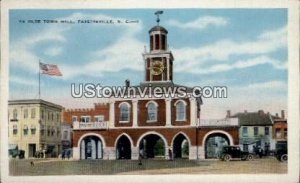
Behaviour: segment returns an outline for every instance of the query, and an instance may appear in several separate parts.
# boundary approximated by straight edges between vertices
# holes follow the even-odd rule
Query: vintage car
[[[253,158],[253,154],[250,154],[252,153],[242,151],[239,146],[224,146],[221,153],[220,158],[220,159],[224,161],[237,160],[252,160]]]
[[[25,154],[25,151],[24,150],[20,150],[16,148],[17,149],[9,149],[9,156],[13,157],[11,158],[16,158],[23,159]]]
[[[286,141],[284,142],[278,142],[276,145],[275,156],[277,159],[278,160],[282,162],[286,162],[288,159],[287,147],[287,143]]]

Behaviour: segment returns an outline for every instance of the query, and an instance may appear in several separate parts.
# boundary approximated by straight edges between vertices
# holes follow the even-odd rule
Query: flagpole
[[[38,68],[39,68],[38,74],[39,82],[39,92],[38,90],[39,94],[38,92],[39,98],[40,100],[40,58],[39,60],[39,64]]]

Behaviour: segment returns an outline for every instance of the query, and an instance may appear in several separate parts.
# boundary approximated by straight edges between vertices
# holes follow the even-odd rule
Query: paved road
[[[178,159],[173,161],[161,160],[143,160],[142,165],[138,165],[138,161],[132,160],[89,160],[77,161],[71,160],[49,159],[17,160],[14,159],[10,160],[10,174],[18,176],[19,175],[106,175],[129,174],[133,175],[144,174],[239,174],[243,173],[248,174],[283,173],[287,173],[287,163],[278,162],[275,158],[266,158],[262,159],[255,159],[252,161],[236,161],[226,162],[215,160],[196,161],[182,160]],[[31,166],[30,161],[34,161],[34,166]]]

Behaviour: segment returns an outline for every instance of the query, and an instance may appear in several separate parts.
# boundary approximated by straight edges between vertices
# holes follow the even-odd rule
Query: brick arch
[[[115,149],[117,147],[117,143],[118,141],[123,135],[127,137],[129,140],[131,144],[131,148],[135,147],[134,146],[134,143],[132,138],[130,137],[131,136],[126,133],[121,133],[116,139],[114,145]]]
[[[106,143],[103,137],[99,134],[90,132],[91,133],[87,133],[81,136],[78,141],[77,143],[77,147],[81,148],[80,147],[80,144],[82,140],[86,137],[91,136],[96,136],[97,137],[102,141],[103,147],[104,149],[106,147]]]
[[[225,135],[228,139],[230,144],[230,145],[234,145],[234,143],[232,135],[225,131],[221,130],[214,130],[207,132],[203,138],[202,140],[202,144],[204,147],[207,138],[212,134],[217,133]]]
[[[181,134],[186,138],[189,144],[189,148],[190,147],[192,146],[191,141],[188,135],[187,135],[183,132],[181,131],[179,132],[173,136],[171,143],[171,147],[173,147],[173,144],[176,137]]]
[[[149,131],[144,133],[138,138],[136,145],[136,147],[139,147],[139,145],[142,139],[148,135],[155,135],[159,136],[163,141],[166,149],[168,146],[168,142],[166,138],[161,134],[157,132],[153,131]]]

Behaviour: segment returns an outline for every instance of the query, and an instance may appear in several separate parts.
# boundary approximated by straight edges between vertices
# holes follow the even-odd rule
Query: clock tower
[[[163,13],[162,11],[159,11],[155,13],[157,16],[157,25],[153,27],[149,30],[150,44],[150,51],[143,54],[144,63],[145,69],[145,82],[172,82],[173,78],[173,61],[174,59],[171,51],[168,50],[167,37],[168,31],[163,27],[159,25],[159,15]]]

